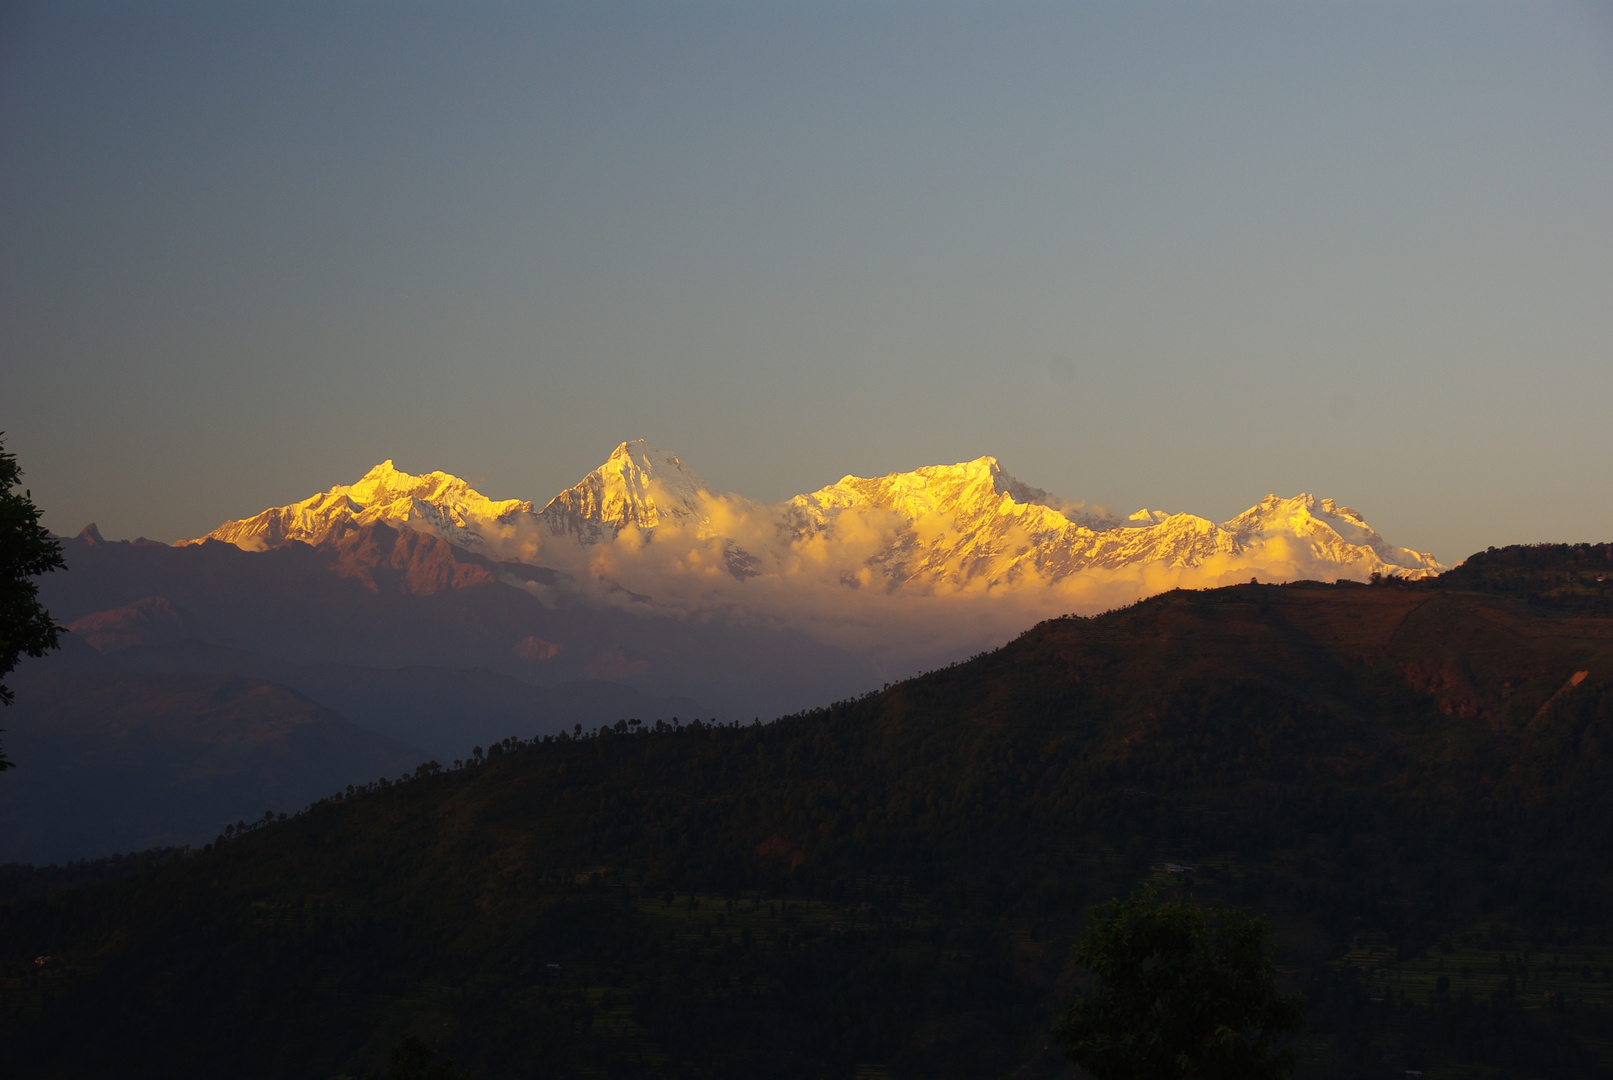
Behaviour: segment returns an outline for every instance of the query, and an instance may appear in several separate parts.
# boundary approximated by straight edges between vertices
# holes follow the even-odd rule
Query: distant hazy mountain
[[[268,811],[293,811],[351,785],[411,770],[428,756],[425,751],[358,727],[306,697],[273,683],[222,674],[94,672],[31,668],[13,677],[18,702],[6,713],[6,749],[19,764],[0,787],[0,862],[57,862],[168,845],[202,845],[238,819],[254,823]]]
[[[494,563],[430,534],[371,521],[319,546],[293,542],[255,553],[217,542],[187,546],[105,541],[92,529],[63,542],[68,571],[40,579],[47,608],[69,628],[60,653],[25,662],[12,681],[19,699],[3,718],[5,747],[18,766],[0,787],[0,864],[11,859],[48,862],[210,839],[226,822],[300,808],[313,798],[436,758],[445,764],[508,736],[529,737],[635,718],[650,720],[725,715],[770,715],[870,686],[874,676],[855,658],[787,630],[752,632],[725,626],[701,627],[602,608],[547,607]]]
[[[508,672],[482,667],[457,668],[413,663],[393,668],[334,663],[292,663],[261,653],[190,639],[155,640],[99,654],[74,642],[65,653],[35,666],[41,671],[86,672],[96,676],[120,674],[225,673],[275,683],[332,710],[365,729],[415,747],[445,763],[468,755],[472,745],[485,745],[513,735],[523,738],[571,729],[578,723],[589,729],[627,717],[647,718],[710,715],[691,699],[652,697],[616,681],[580,679],[539,686]]]
[[[55,617],[70,628],[63,655],[30,664],[96,670],[225,671],[289,684],[364,726],[444,754],[463,755],[476,741],[587,726],[624,717],[771,716],[874,686],[876,672],[855,656],[788,627],[689,620],[639,604],[618,608],[545,586],[562,575],[538,566],[498,562],[430,533],[373,520],[329,532],[318,545],[292,541],[258,552],[216,542],[179,546],[104,540],[90,531],[63,542],[68,571],[40,579],[41,596]],[[387,691],[412,680],[420,684],[410,694]]]

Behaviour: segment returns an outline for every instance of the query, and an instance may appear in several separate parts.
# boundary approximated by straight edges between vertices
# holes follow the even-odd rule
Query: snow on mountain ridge
[[[604,464],[587,475],[582,481],[553,497],[540,513],[555,535],[571,534],[587,544],[613,539],[626,527],[652,531],[666,521],[702,521],[705,516],[703,501],[710,493],[709,485],[676,457],[640,439],[619,444]]]
[[[265,550],[294,540],[316,545],[333,540],[375,521],[436,533],[466,549],[484,547],[484,531],[490,523],[513,514],[532,513],[532,503],[522,500],[489,500],[459,478],[439,471],[417,476],[397,470],[391,458],[372,468],[353,485],[337,485],[325,492],[287,506],[267,509],[248,519],[229,521],[204,536],[180,544],[197,544],[212,538],[249,550]]]
[[[1390,545],[1353,509],[1339,506],[1331,499],[1317,500],[1307,493],[1288,500],[1269,494],[1261,503],[1221,526],[1247,545],[1255,538],[1285,532],[1297,538],[1309,539],[1320,555],[1346,565],[1364,563],[1374,557],[1386,567],[1411,567],[1437,572],[1445,568],[1430,554]],[[1406,576],[1428,576],[1418,572]],[[1375,568],[1373,572],[1393,572]]]
[[[832,534],[842,515],[887,514],[896,519],[898,531],[891,544],[870,558],[870,563],[899,584],[960,585],[980,578],[1012,580],[1023,562],[1040,563],[1044,553],[1092,532],[1084,516],[1079,524],[1045,492],[1022,484],[1002,470],[996,458],[985,456],[966,463],[922,467],[914,471],[873,478],[849,476],[821,490],[788,501],[784,515],[796,537]]]
[[[1054,582],[1088,570],[1112,571],[1131,565],[1154,564],[1173,569],[1195,568],[1215,559],[1238,559],[1267,547],[1283,549],[1275,560],[1283,577],[1303,574],[1300,564],[1329,563],[1353,571],[1419,577],[1444,569],[1431,555],[1389,545],[1352,510],[1305,494],[1286,500],[1273,495],[1221,526],[1194,515],[1142,510],[1125,519],[1056,499],[1004,473],[995,457],[985,457],[951,466],[932,466],[877,478],[845,477],[836,484],[790,501],[785,512],[797,537],[831,532],[837,515],[850,511],[885,511],[905,519],[903,533],[870,561],[898,583],[961,587],[980,581],[991,587],[1026,581]]]
[[[1352,509],[1304,494],[1286,500],[1273,495],[1219,526],[1199,516],[1144,510],[1125,518],[1057,498],[1012,478],[993,457],[870,478],[852,476],[779,504],[761,504],[715,491],[676,456],[640,440],[619,444],[604,464],[535,512],[530,501],[491,501],[445,473],[410,476],[384,463],[350,486],[222,526],[207,536],[256,551],[295,539],[316,544],[373,520],[435,533],[460,546],[512,561],[571,561],[582,576],[609,582],[638,566],[637,590],[663,588],[673,576],[724,574],[740,582],[761,576],[788,583],[816,573],[849,588],[929,593],[1045,587],[1087,576],[1131,573],[1210,581],[1252,570],[1274,581],[1317,576],[1366,577],[1374,573],[1421,578],[1445,569],[1431,555],[1389,545]],[[646,563],[642,544],[651,540],[665,562]],[[616,541],[631,530],[640,546],[618,551]]]

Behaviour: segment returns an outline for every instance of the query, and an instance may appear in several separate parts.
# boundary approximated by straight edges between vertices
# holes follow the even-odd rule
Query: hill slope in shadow
[[[362,789],[178,863],[112,882],[0,906],[3,1037],[29,1075],[330,1075],[372,1067],[405,1030],[421,1034],[480,1076],[852,1077],[859,1069],[903,1077],[1069,1076],[1046,1037],[1052,1019],[1081,981],[1068,956],[1086,905],[1152,880],[1162,888],[1252,907],[1272,921],[1284,977],[1309,995],[1311,1022],[1300,1047],[1305,1077],[1386,1076],[1471,1066],[1523,1077],[1605,1076],[1613,944],[1613,625],[1596,575],[1608,547],[1555,550],[1503,588],[1470,591],[1461,579],[1412,584],[1248,586],[1166,594],[1102,617],[1043,622],[1003,649],[864,697],[755,727],[616,725],[585,738],[501,743],[484,763]],[[1535,595],[1545,578],[1568,572],[1592,599],[1571,609]]]
[[[28,671],[12,678],[18,701],[5,715],[7,752],[19,763],[0,784],[0,862],[52,862],[167,846],[206,843],[228,823],[260,820],[268,810],[294,812],[353,783],[411,770],[428,755],[422,750],[357,727],[330,710],[278,684],[221,674],[144,674]]]

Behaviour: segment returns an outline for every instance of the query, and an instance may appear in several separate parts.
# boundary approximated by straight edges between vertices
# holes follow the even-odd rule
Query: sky
[[[490,497],[546,500],[639,436],[677,453],[718,488],[769,501],[859,476],[995,455],[1015,477],[1069,499],[1229,518],[1268,493],[1325,495],[1360,510],[1388,540],[1454,561],[1492,544],[1613,538],[1613,6],[1545,4],[507,3],[68,3],[0,7],[0,428],[52,530],[176,540],[355,479],[377,461],[462,475]]]

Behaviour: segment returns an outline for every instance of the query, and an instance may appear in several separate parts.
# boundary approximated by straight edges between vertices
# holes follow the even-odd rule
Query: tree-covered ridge
[[[1525,1076],[1595,1076],[1610,989],[1597,966],[1609,954],[1612,883],[1601,855],[1613,839],[1613,620],[1555,614],[1512,597],[1445,588],[1289,585],[1171,593],[1098,618],[1045,622],[1003,649],[867,696],[760,726],[622,723],[585,736],[503,743],[453,769],[424,767],[405,783],[380,782],[230,838],[175,866],[0,907],[0,1025],[31,1075],[78,1075],[134,1060],[166,1075],[361,1075],[411,1030],[477,1075],[634,1076],[1066,1076],[1048,1031],[1077,984],[1070,953],[1086,907],[1150,879],[1171,890],[1252,908],[1272,922],[1283,980],[1308,994],[1311,1022],[1298,1047],[1302,1076],[1384,1075],[1466,1059]]]
[[[1539,544],[1492,548],[1469,557],[1458,567],[1425,584],[1438,588],[1504,594],[1526,599],[1532,603],[1560,610],[1613,616],[1613,543],[1593,544]]]

